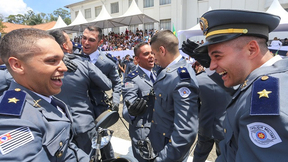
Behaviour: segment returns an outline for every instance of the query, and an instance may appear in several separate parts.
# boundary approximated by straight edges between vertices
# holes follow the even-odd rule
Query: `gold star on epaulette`
[[[33,103],[34,101],[34,105],[32,106],[37,107],[42,107],[37,103],[42,100],[40,99],[38,100],[34,100]]]
[[[187,71],[185,70],[181,70],[181,73],[185,73]]]
[[[14,102],[13,103],[17,104],[16,103],[20,100],[14,97],[12,98],[8,98],[9,102],[8,100],[8,103]]]
[[[269,98],[268,94],[272,93],[272,91],[266,91],[266,89],[261,90],[263,91],[257,92],[259,94],[259,98],[264,97]]]

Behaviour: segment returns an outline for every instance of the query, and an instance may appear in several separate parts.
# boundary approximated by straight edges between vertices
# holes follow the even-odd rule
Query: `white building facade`
[[[120,27],[109,29],[103,30],[106,35],[110,30],[119,33],[124,32],[127,27],[130,30],[134,31],[138,28],[143,30],[143,25],[146,30],[154,29],[158,30],[163,29],[168,29],[172,31],[174,25],[175,31],[188,29],[192,27],[197,24],[199,19],[203,13],[207,12],[209,8],[214,9],[241,9],[255,11],[260,11],[265,12],[269,7],[272,4],[273,0],[135,0],[140,10],[145,14],[157,20],[157,23],[142,24],[125,27]],[[101,10],[103,4],[109,13],[113,18],[123,15],[127,10],[131,4],[132,0],[84,0],[77,3],[69,4],[64,7],[70,9],[71,17],[72,22],[77,15],[78,12],[81,11],[88,22],[93,20],[97,17]],[[287,10],[288,8],[288,0],[278,0],[282,7]],[[184,36],[180,36],[179,39],[181,42],[187,38]]]

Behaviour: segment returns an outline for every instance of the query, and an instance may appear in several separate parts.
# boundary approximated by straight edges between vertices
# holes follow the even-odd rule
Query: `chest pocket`
[[[155,93],[155,102],[156,102],[160,105],[161,105],[162,108],[167,108],[168,102],[168,95],[166,93],[162,93],[165,91],[158,91],[156,92]]]
[[[226,132],[224,138],[226,147],[225,150],[227,154],[227,158],[230,159],[227,161],[235,161],[235,157],[237,149],[235,141],[234,134],[232,129],[224,129],[224,132]]]
[[[57,136],[56,136],[46,145],[47,149],[51,155],[51,156],[55,156],[59,158],[63,155],[65,149],[63,148],[68,147],[67,145],[69,141],[69,130],[68,130],[65,128],[61,130],[62,131],[58,133]]]

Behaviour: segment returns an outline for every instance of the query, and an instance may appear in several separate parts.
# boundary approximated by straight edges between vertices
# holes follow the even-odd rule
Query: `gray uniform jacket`
[[[117,70],[117,66],[112,60],[107,57],[104,53],[100,52],[100,54],[95,64],[102,72],[104,74],[110,79],[112,83],[113,97],[113,102],[119,104],[120,102],[121,91],[122,87],[121,82],[118,71]],[[93,84],[91,89],[90,90],[92,96],[96,104],[95,113],[97,118],[102,112],[104,112],[107,108],[107,104],[105,103],[105,99],[103,90],[99,87],[97,85]]]
[[[135,65],[133,61],[129,61],[131,62],[126,63],[126,67],[124,76],[125,76],[124,81],[125,83],[126,76],[130,73],[136,70],[137,66],[138,65]]]
[[[154,104],[154,95],[152,90],[153,88],[153,83],[143,70],[138,66],[137,69],[126,76],[126,82],[124,83],[123,92],[122,91],[123,97],[123,101],[127,100],[131,103],[132,103],[138,98],[144,98],[147,102],[148,107],[147,108],[144,114],[143,114],[139,116],[130,116],[128,112],[126,105],[124,101],[123,112],[123,116],[128,123],[129,121],[129,133],[130,137],[132,140],[133,151],[134,157],[135,157],[140,161],[144,161],[141,157],[139,153],[138,148],[136,145],[138,140],[144,140],[148,135],[150,131],[152,117]]]
[[[180,61],[168,68],[163,69],[158,75],[154,84],[155,100],[153,117],[151,129],[149,136],[151,142],[154,150],[159,153],[156,161],[170,162],[183,161],[187,156],[197,134],[198,128],[198,120],[197,116],[198,110],[198,97],[199,89],[194,70],[192,68],[186,61],[182,59]]]
[[[104,91],[112,89],[112,84],[110,80],[101,72],[101,70],[91,63],[87,61],[83,61],[79,56],[75,56],[75,58],[71,60],[77,64],[77,70],[74,72],[65,72],[63,82],[60,93],[55,96],[60,99],[68,105],[71,109],[71,113],[73,117],[73,126],[77,133],[84,133],[89,130],[95,126],[94,120],[96,119],[94,113],[93,106],[87,92],[91,88],[92,83],[96,85]]]
[[[0,133],[0,146],[1,148],[0,161],[15,161],[52,162],[67,161],[71,162],[80,161],[87,162],[89,159],[88,155],[74,145],[71,141],[72,137],[71,130],[72,117],[67,106],[59,99],[55,98],[57,105],[65,111],[66,116],[64,115],[57,109],[54,106],[31,91],[14,82],[12,82],[8,91],[1,97],[0,114],[0,126],[1,124]]]
[[[198,115],[199,119],[199,134],[206,137],[216,139],[220,141],[224,138],[223,125],[223,121],[226,113],[226,109],[229,103],[231,102],[232,98],[229,93],[228,93],[209,78],[205,72],[202,72],[202,73],[196,76],[199,85],[200,91],[199,95],[201,103],[200,110]]]
[[[233,96],[233,99],[226,111],[226,116],[224,122],[224,140],[220,142],[221,154],[216,161],[238,162],[255,161],[273,161],[282,162],[287,161],[288,131],[288,107],[287,109],[288,101],[287,97],[288,87],[287,81],[288,79],[288,58],[277,61],[273,66],[261,67],[255,70],[248,76],[246,81],[244,82]]]
[[[0,70],[0,97],[3,93],[3,92],[9,88],[11,81],[12,83],[13,78],[7,69],[3,70]]]

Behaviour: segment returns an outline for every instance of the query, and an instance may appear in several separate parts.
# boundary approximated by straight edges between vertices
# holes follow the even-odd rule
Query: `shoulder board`
[[[139,72],[137,71],[132,71],[134,72],[131,72],[126,76],[132,79],[139,75]]]
[[[190,75],[186,68],[181,66],[181,67],[178,68],[178,73],[181,79],[181,80],[186,79],[190,79]]]
[[[7,69],[6,65],[0,65],[0,70],[3,70]]]
[[[262,77],[258,79],[253,83],[252,92],[252,97],[251,104],[250,115],[279,115],[279,82],[278,78],[273,77],[269,76],[262,76]]]
[[[107,57],[115,63],[116,63],[116,61],[112,56],[112,55],[108,53],[109,54],[106,54]]]
[[[70,59],[75,59],[76,58],[76,54],[66,54],[66,56]]]
[[[1,101],[0,102],[0,114],[15,116],[21,116],[24,104],[25,103],[26,93],[17,88],[14,90],[9,90],[4,93]]]

